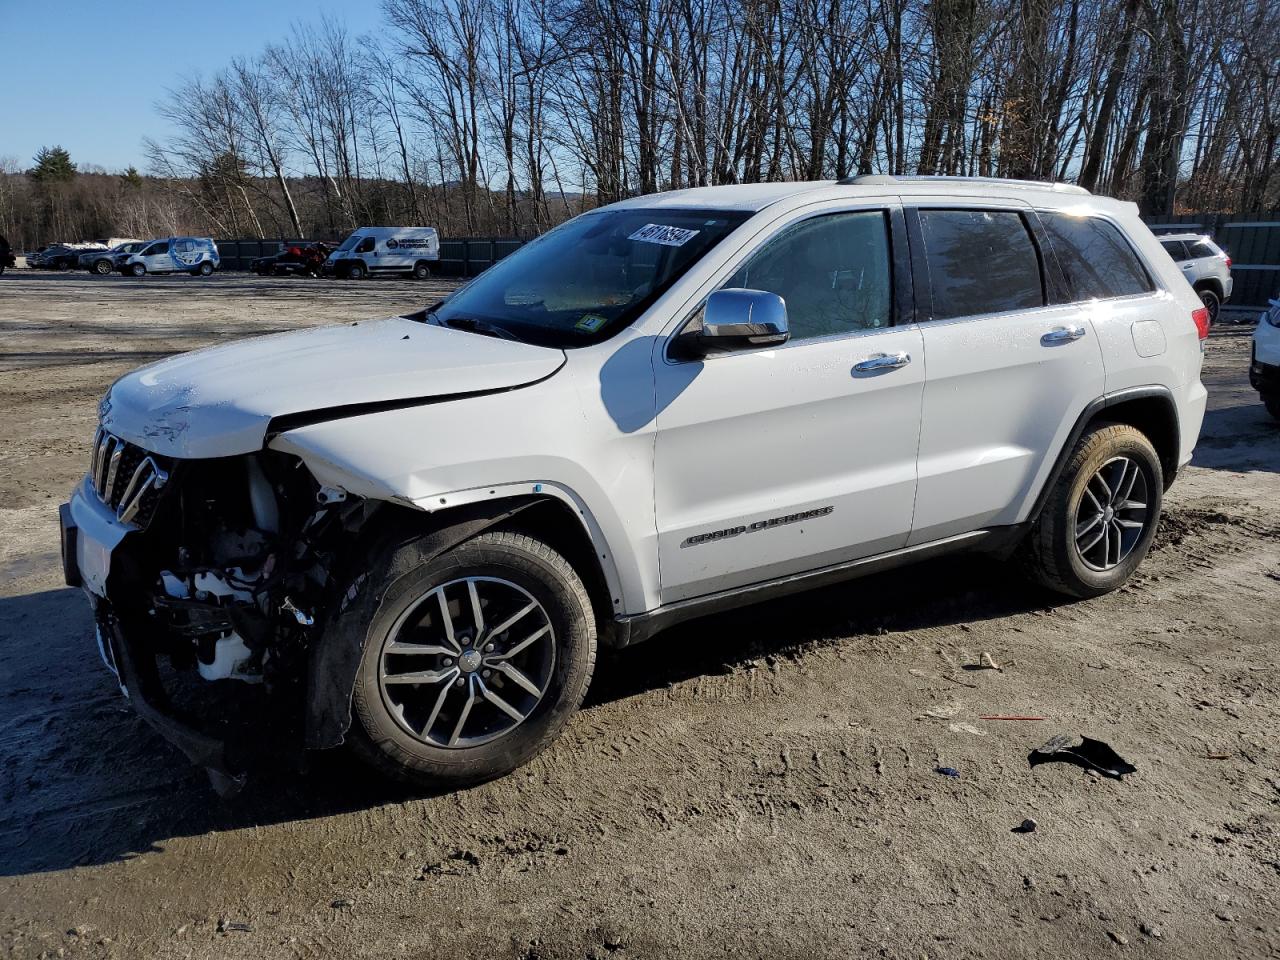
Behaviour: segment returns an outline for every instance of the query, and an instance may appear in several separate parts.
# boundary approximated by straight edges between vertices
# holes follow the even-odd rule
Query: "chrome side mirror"
[[[789,339],[789,332],[785,302],[779,295],[760,290],[731,288],[714,291],[705,303],[701,329],[687,339],[687,350],[699,355],[783,344]]]

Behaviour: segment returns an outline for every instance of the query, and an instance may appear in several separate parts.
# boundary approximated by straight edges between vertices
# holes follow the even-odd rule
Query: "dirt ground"
[[[314,757],[302,773],[285,764],[228,803],[129,710],[98,660],[84,597],[60,584],[55,508],[85,468],[97,400],[114,378],[142,362],[229,338],[416,309],[441,286],[384,280],[362,284],[234,277],[133,280],[11,272],[0,280],[0,723],[0,953],[17,957],[620,957],[971,957],[1098,956],[1110,952],[1201,958],[1280,954],[1280,676],[1280,434],[1246,384],[1249,328],[1216,329],[1206,351],[1210,409],[1194,464],[1172,489],[1156,548],[1129,587],[1093,602],[1065,603],[1026,587],[1003,565],[963,558],[933,563],[687,625],[601,663],[588,703],[549,752],[508,778],[467,792],[422,798],[378,780],[341,753]],[[1105,739],[1138,770],[1119,782],[1065,764],[1028,765],[1028,751],[1059,732]],[[985,651],[1004,671],[974,669]],[[1026,721],[980,720],[997,714],[1045,717]]]

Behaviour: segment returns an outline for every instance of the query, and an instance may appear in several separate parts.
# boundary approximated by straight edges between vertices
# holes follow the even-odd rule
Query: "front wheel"
[[[141,277],[145,275],[147,271],[145,265],[140,263],[136,263],[131,266],[130,271],[134,277]]]
[[[1280,395],[1275,395],[1271,396],[1266,396],[1262,398],[1266,409],[1271,416],[1278,421],[1280,421]]]
[[[347,271],[347,278],[354,280],[363,280],[366,274],[366,269],[362,263],[357,262],[350,265]]]
[[[1101,424],[1090,428],[1079,441],[1022,547],[1025,566],[1029,577],[1052,590],[1078,598],[1095,597],[1114,590],[1127,580],[1148,552],[1160,518],[1163,489],[1162,467],[1151,443],[1138,429],[1126,424]]]
[[[352,699],[356,749],[365,759],[392,776],[432,788],[462,786],[502,776],[536,756],[556,738],[585,695],[596,659],[596,629],[590,600],[581,579],[567,561],[543,542],[518,533],[487,532],[415,567],[388,584],[382,606],[370,625]]]
[[[106,276],[111,274],[112,270],[112,265],[110,261],[106,260],[97,260],[93,266],[93,272],[101,276]]]

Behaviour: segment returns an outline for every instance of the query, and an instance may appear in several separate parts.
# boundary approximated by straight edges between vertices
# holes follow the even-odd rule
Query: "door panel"
[[[915,490],[915,461],[924,373],[921,332],[911,323],[910,267],[901,212],[881,205],[851,210],[846,203],[800,212],[772,226],[737,263],[729,265],[713,286],[767,290],[786,301],[791,340],[783,347],[724,354],[698,362],[672,363],[660,341],[655,356],[658,418],[655,445],[655,495],[663,603],[784,576],[901,547],[909,534]],[[875,369],[857,368],[876,359]]]
[[[656,504],[663,603],[684,599],[903,547],[909,534],[916,487],[916,453],[924,373],[921,333],[913,326],[797,343],[783,348],[715,358],[699,364],[658,364],[659,417],[655,453]],[[853,364],[879,354],[908,353],[908,365],[879,373],[854,374]]]
[[[1018,522],[1081,410],[1104,391],[1104,371],[1099,340],[1085,305],[1044,306],[1045,291],[1054,292],[1060,282],[1055,262],[1041,275],[1043,239],[1030,209],[966,202],[960,211],[953,197],[934,204],[922,199],[918,218],[908,211],[916,273],[928,277],[930,320],[920,326],[929,365],[923,400],[916,509],[910,544],[919,544],[973,530]]]
[[[1033,485],[1086,405],[1103,393],[1104,373],[1099,342],[1086,310],[1076,305],[923,324],[922,331],[929,369],[923,404],[916,513],[910,543],[917,544],[984,527],[1018,523],[1020,507],[1036,492]],[[1085,332],[1079,339],[1046,342],[1043,338],[1061,329]]]

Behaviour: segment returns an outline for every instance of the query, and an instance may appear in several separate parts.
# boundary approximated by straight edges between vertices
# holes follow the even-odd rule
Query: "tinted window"
[[[374,250],[375,240],[373,237],[367,237],[359,245],[356,250],[357,253],[366,253]]]
[[[1204,241],[1197,240],[1188,242],[1187,246],[1190,258],[1201,258],[1214,257],[1218,256],[1218,251],[1208,243]]]
[[[919,215],[923,234],[932,290],[934,318],[941,319],[1034,308],[1045,304],[1038,255],[1020,214],[1014,212],[971,210],[921,210]]]
[[[143,252],[143,256],[152,256],[166,253],[168,249],[168,245],[167,241],[162,241],[153,244]]]
[[[881,211],[862,211],[814,217],[785,229],[749,258],[723,286],[763,290],[777,294],[785,300],[792,340],[798,340],[864,329],[886,327],[891,323],[891,288],[890,253],[885,214]]]
[[[1164,248],[1175,261],[1182,261],[1187,259],[1186,249],[1182,241],[1161,241]]]
[[[1071,216],[1057,213],[1041,213],[1041,219],[1050,236],[1058,260],[1076,300],[1101,299],[1139,294],[1152,291],[1154,287],[1144,268],[1125,239],[1112,224],[1096,218]]]

